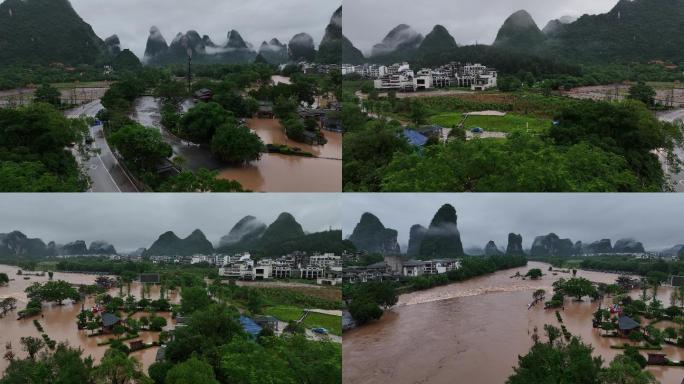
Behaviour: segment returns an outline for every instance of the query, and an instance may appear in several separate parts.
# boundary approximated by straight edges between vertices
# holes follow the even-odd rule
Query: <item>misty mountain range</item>
[[[0,4],[0,65],[21,64],[47,64],[60,63],[67,65],[88,64],[96,65],[112,64],[120,54],[133,55],[130,50],[122,49],[118,36],[114,35],[103,40],[97,36],[90,25],[80,17],[67,0],[6,0]],[[304,32],[294,35],[286,45],[275,38],[256,47],[244,40],[238,31],[228,30],[225,42],[214,43],[208,35],[201,36],[196,30],[176,34],[169,44],[159,29],[153,26],[148,37],[145,54],[142,61],[148,64],[159,65],[187,62],[188,51],[192,53],[194,61],[202,63],[250,63],[260,58],[272,64],[280,64],[303,60],[324,63],[339,63],[341,59],[342,36],[341,27],[342,10],[341,6],[331,17],[326,33],[317,50],[312,37]]]
[[[341,230],[334,230],[312,233],[305,233],[302,227],[290,213],[281,213],[273,223],[267,225],[252,216],[246,216],[233,226],[228,234],[222,237],[216,246],[209,241],[201,230],[197,229],[185,238],[181,238],[172,231],[165,232],[147,248],[139,249],[131,254],[138,256],[188,256],[199,254],[251,252],[258,256],[278,256],[296,251],[309,252],[328,252],[339,253],[350,247],[342,241]],[[45,243],[42,239],[29,237],[18,231],[0,234],[0,257],[26,258],[68,255],[72,256],[113,255],[118,253],[113,245],[104,240],[91,242],[89,246],[82,240],[77,240],[67,244]]]
[[[492,57],[502,61],[506,52],[526,55],[572,63],[617,63],[644,62],[655,60],[678,62],[684,59],[684,53],[681,49],[684,39],[684,0],[620,0],[608,13],[595,15],[584,15],[576,19],[567,15],[551,21],[541,30],[527,11],[521,10],[510,15],[503,23],[492,45],[481,45],[458,47],[455,40],[444,26],[438,25],[425,37],[406,24],[401,24],[390,31],[382,41],[374,46],[368,60],[373,62],[390,63],[398,61],[418,61],[424,63],[442,63],[467,57],[477,60],[481,57]],[[364,61],[363,55],[359,56],[352,44],[342,53],[346,63],[358,64]]]
[[[420,259],[455,258],[464,256],[528,255],[534,257],[566,257],[601,254],[639,254],[647,251],[641,242],[631,238],[622,238],[613,243],[609,238],[586,243],[560,237],[554,233],[535,237],[530,249],[523,249],[523,239],[520,234],[510,233],[505,248],[498,247],[492,239],[482,247],[469,247],[464,250],[457,224],[456,208],[446,203],[436,212],[428,228],[419,224],[411,225],[408,246],[405,253],[408,257]],[[395,229],[386,228],[377,216],[366,212],[361,217],[348,239],[360,251],[385,255],[398,255],[402,253],[397,239],[398,233]],[[684,248],[684,244],[679,244],[658,252],[665,256],[676,256]]]

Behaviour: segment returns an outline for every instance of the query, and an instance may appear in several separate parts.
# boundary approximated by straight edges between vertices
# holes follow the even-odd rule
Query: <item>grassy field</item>
[[[551,124],[551,120],[524,116],[509,113],[505,116],[471,116],[466,120],[465,127],[468,131],[476,126],[482,128],[486,131],[505,132],[510,132],[517,129],[528,129],[532,132],[541,132],[546,130]],[[446,127],[452,127],[459,124],[463,118],[462,114],[457,112],[450,112],[434,115],[429,118],[430,123],[440,125]]]
[[[36,267],[36,270],[41,271],[57,271],[56,264],[57,266],[57,262],[49,261],[42,261],[44,262],[39,262]]]
[[[304,321],[303,323],[306,328],[311,328],[322,327],[327,329],[331,333],[335,335],[341,335],[341,317],[337,316],[315,313],[310,313]],[[273,316],[284,322],[298,320],[301,316],[303,312],[303,309],[295,307],[278,306],[266,308],[265,313],[268,315]]]

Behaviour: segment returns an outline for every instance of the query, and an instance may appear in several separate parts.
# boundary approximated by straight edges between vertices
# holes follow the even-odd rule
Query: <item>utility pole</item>
[[[192,48],[188,48],[187,50],[188,62],[187,81],[188,85],[188,93],[192,93],[192,75],[191,71],[192,53]]]

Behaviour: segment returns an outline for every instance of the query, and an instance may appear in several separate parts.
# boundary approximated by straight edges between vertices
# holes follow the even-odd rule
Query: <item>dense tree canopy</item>
[[[66,148],[73,143],[81,143],[87,129],[85,123],[80,120],[69,120],[48,104],[39,103],[15,109],[0,109],[0,191],[6,192],[19,191],[52,192],[74,192],[86,190],[87,183],[77,166],[74,156]]]
[[[229,118],[224,123],[217,127],[211,142],[211,147],[213,155],[218,159],[227,163],[238,164],[248,163],[259,159],[264,148],[264,145],[259,136],[251,132],[250,129],[243,125],[239,125],[237,121],[233,118]]]
[[[180,122],[181,131],[183,136],[196,143],[210,143],[217,129],[225,123],[234,118],[232,114],[224,109],[217,103],[211,102],[209,103],[200,103],[188,111],[182,118]]]
[[[126,160],[129,165],[140,171],[153,171],[160,163],[165,158],[171,157],[172,153],[172,149],[163,139],[159,131],[155,129],[147,128],[139,124],[134,123],[123,127],[110,136],[109,141],[112,145]]]

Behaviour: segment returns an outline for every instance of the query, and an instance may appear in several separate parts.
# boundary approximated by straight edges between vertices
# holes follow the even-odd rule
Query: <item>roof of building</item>
[[[160,346],[157,350],[155,358],[155,361],[159,362],[160,361],[164,360],[165,356],[166,348],[166,346]]]
[[[239,319],[240,322],[244,331],[251,335],[255,337],[261,332],[262,328],[262,327],[257,324],[252,318],[245,316],[241,315]]]
[[[416,129],[416,131],[424,135],[437,135],[441,134],[443,127],[438,125],[426,125]]]
[[[420,133],[414,130],[408,129],[404,129],[403,133],[402,134],[408,141],[410,145],[415,146],[424,146],[427,142],[427,137]]]
[[[109,327],[114,325],[120,322],[121,320],[119,317],[111,313],[103,313],[101,317],[102,319],[102,323],[104,327]]]
[[[624,315],[619,317],[618,321],[618,325],[620,330],[630,330],[635,329],[640,327],[640,324],[631,318],[627,316]]]
[[[684,276],[680,276],[673,275],[671,278],[670,284],[676,287],[684,285]]]
[[[376,263],[366,266],[366,269],[386,269],[387,266],[386,265],[384,261],[383,261]]]
[[[160,277],[159,273],[141,273],[139,276],[139,281],[142,283],[152,283],[156,284],[160,283]]]
[[[275,317],[271,316],[255,316],[254,320],[257,324],[262,323],[277,323],[278,321],[279,320]]]
[[[416,266],[421,266],[425,265],[425,262],[413,259],[406,261],[403,264],[403,266],[415,267]]]

